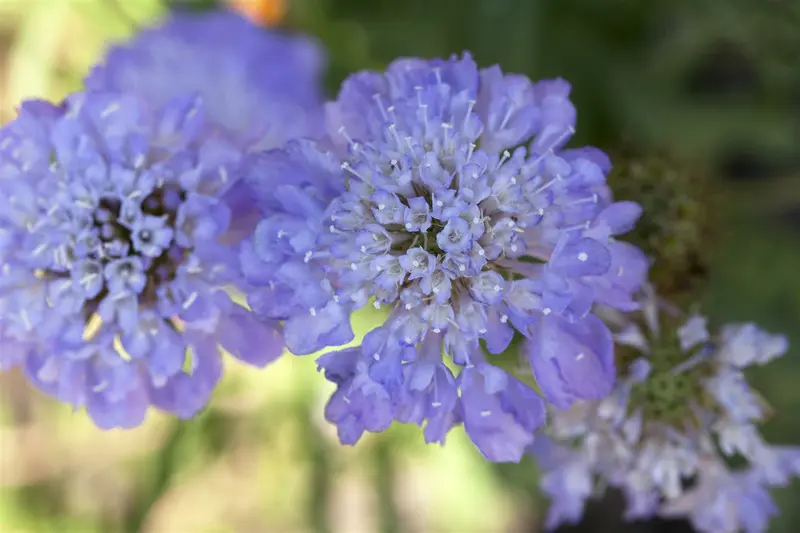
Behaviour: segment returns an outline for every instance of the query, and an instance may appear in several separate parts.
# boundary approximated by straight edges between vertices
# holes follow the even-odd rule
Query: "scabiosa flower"
[[[390,310],[385,324],[366,335],[361,347],[327,355],[318,361],[328,378],[339,386],[328,407],[327,418],[339,427],[342,442],[352,443],[365,431],[379,431],[395,420],[425,424],[427,441],[442,441],[451,426],[461,421],[475,444],[492,461],[518,461],[544,416],[542,399],[529,388],[492,364],[490,355],[505,351],[516,331],[530,339],[529,355],[546,396],[563,401],[601,396],[610,390],[614,376],[611,334],[589,311],[597,301],[624,309],[635,307],[630,295],[641,283],[647,264],[640,252],[613,237],[628,231],[639,215],[638,205],[612,202],[604,177],[611,164],[597,149],[561,150],[574,131],[575,111],[568,98],[569,85],[561,79],[534,83],[522,76],[503,74],[497,66],[479,71],[469,55],[442,60],[401,59],[391,64],[386,73],[364,72],[349,78],[328,110],[329,139],[317,142],[299,141],[255,158],[246,174],[265,214],[251,239],[241,248],[244,270],[254,289],[248,299],[254,311],[265,318],[284,321],[287,346],[294,354],[307,354],[353,340],[349,319],[352,310],[367,305]],[[443,351],[461,371],[456,373],[443,360]]]
[[[204,406],[221,373],[220,347],[246,362],[262,367],[283,352],[280,326],[252,318],[245,308],[233,302],[224,289],[241,284],[235,241],[229,233],[232,211],[226,201],[239,164],[240,151],[218,139],[202,139],[205,110],[197,98],[180,98],[156,109],[134,96],[111,93],[78,93],[58,107],[42,102],[23,103],[18,118],[0,131],[0,368],[22,365],[32,383],[66,403],[84,407],[100,428],[131,427],[141,423],[150,404],[188,418]]]
[[[319,134],[323,125],[321,79],[324,55],[320,46],[311,38],[264,28],[233,12],[212,10],[201,13],[176,11],[157,27],[144,29],[129,42],[111,48],[104,62],[93,70],[85,83],[89,89],[131,93],[159,106],[183,94],[198,93],[203,99],[207,116],[206,126],[243,146],[255,150],[279,147],[288,139]]]
[[[756,392],[749,388],[742,372],[747,366],[764,364],[786,352],[787,342],[783,336],[767,334],[752,324],[727,325],[713,338],[707,331],[705,319],[695,315],[675,330],[658,323],[655,297],[650,293],[643,308],[647,330],[629,317],[609,315],[620,328],[616,338],[621,365],[619,381],[612,394],[603,400],[575,402],[568,410],[550,409],[552,424],[547,439],[539,439],[532,447],[545,472],[541,487],[553,499],[547,522],[548,527],[580,520],[586,500],[604,486],[618,487],[627,499],[626,517],[636,519],[656,516],[688,518],[697,530],[708,533],[765,532],[769,517],[777,512],[767,488],[786,485],[791,477],[800,474],[800,448],[769,445],[763,441],[756,427],[765,417],[765,405]]]

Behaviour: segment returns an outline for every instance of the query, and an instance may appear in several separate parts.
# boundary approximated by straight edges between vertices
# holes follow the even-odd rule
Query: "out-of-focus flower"
[[[207,110],[206,128],[223,135],[242,147],[252,150],[275,148],[284,144],[287,139],[319,135],[323,126],[321,77],[325,59],[321,47],[311,38],[263,28],[237,13],[225,11],[181,12],[174,13],[159,26],[143,30],[129,42],[111,48],[104,62],[94,69],[85,82],[89,90],[108,90],[136,95],[156,105],[162,105],[173,98],[188,94],[199,94]]]
[[[278,23],[285,17],[287,6],[287,0],[229,0],[229,4],[236,10],[244,14],[258,24],[271,25]]]
[[[267,319],[284,321],[287,348],[300,355],[351,341],[350,313],[363,305],[391,309],[385,324],[366,335],[361,347],[323,356],[318,362],[328,378],[339,386],[327,407],[327,418],[338,426],[342,442],[354,443],[364,431],[380,431],[396,420],[426,424],[426,441],[442,441],[454,423],[463,422],[469,437],[493,461],[518,461],[544,418],[543,401],[531,389],[491,364],[491,355],[505,351],[516,331],[528,338],[527,352],[534,372],[547,398],[566,406],[575,398],[599,398],[610,391],[614,378],[612,339],[607,327],[590,312],[595,301],[627,310],[636,307],[631,297],[644,278],[648,263],[639,250],[615,239],[630,229],[641,212],[634,203],[612,203],[604,178],[611,164],[603,153],[593,148],[561,149],[574,132],[575,110],[568,98],[570,87],[563,79],[534,83],[522,76],[503,74],[497,66],[479,71],[469,55],[443,60],[400,59],[390,65],[386,73],[362,72],[349,78],[328,110],[328,140],[290,142],[286,148],[255,157],[246,174],[265,214],[252,239],[243,244],[242,262],[253,289],[248,300],[254,311]],[[461,370],[457,377],[443,361],[443,350]]]
[[[40,101],[23,103],[18,118],[0,131],[0,368],[22,365],[32,383],[66,403],[84,407],[100,428],[131,427],[141,423],[150,404],[187,418],[204,406],[221,374],[220,346],[245,362],[263,367],[283,351],[280,325],[255,320],[245,308],[233,302],[224,289],[242,284],[233,234],[231,193],[241,156],[240,150],[220,139],[203,138],[206,110],[196,97],[175,99],[158,108],[132,95],[92,92],[71,95],[60,108]]]
[[[601,486],[619,487],[627,498],[627,518],[638,519],[657,515],[690,519],[697,530],[707,533],[763,532],[776,509],[766,489],[786,485],[792,476],[800,475],[800,448],[767,445],[756,428],[765,416],[764,404],[746,382],[742,371],[747,366],[764,364],[786,352],[786,337],[767,334],[752,324],[726,325],[718,336],[709,336],[705,319],[695,315],[677,329],[669,330],[658,324],[655,297],[650,293],[644,307],[649,332],[627,317],[616,337],[622,361],[619,383],[609,397],[596,401],[580,401],[565,410],[551,409],[552,426],[547,439],[539,439],[533,448],[545,471],[541,485],[553,500],[547,524],[551,528],[565,522],[579,522],[587,499]],[[746,460],[746,467],[734,468],[730,466],[733,459]]]

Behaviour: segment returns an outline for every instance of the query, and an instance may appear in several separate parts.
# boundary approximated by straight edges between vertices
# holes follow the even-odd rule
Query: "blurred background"
[[[800,56],[800,1],[790,0],[231,0],[228,4],[262,25],[315,34],[329,48],[328,94],[353,70],[383,67],[397,56],[441,57],[470,49],[481,66],[500,63],[505,71],[525,73],[535,78],[562,76],[571,81],[579,116],[576,144],[593,144],[611,153],[616,168],[611,180],[619,199],[634,199],[645,205],[645,216],[631,238],[657,260],[652,275],[661,291],[688,310],[705,311],[715,323],[750,320],[791,337],[794,348],[787,356],[750,376],[777,412],[763,431],[775,443],[800,443]],[[322,421],[322,405],[330,391],[310,358],[284,358],[263,372],[232,366],[208,410],[190,422],[179,422],[155,414],[138,430],[100,432],[86,418],[30,389],[16,372],[0,376],[0,533],[535,533],[547,506],[536,491],[537,473],[533,464],[491,466],[482,459],[459,430],[453,432],[445,448],[424,445],[419,429],[397,425],[384,434],[367,436],[355,447],[338,446],[334,430]],[[173,9],[206,9],[215,2],[148,0],[0,0],[0,124],[12,118],[21,99],[35,97],[58,99],[79,87],[82,78],[110,41],[121,40]],[[621,524],[614,495],[592,507],[583,524],[562,531],[681,531],[679,523]],[[800,529],[800,483],[774,493],[782,511],[769,531],[793,533]],[[367,314],[356,318],[362,332],[376,318]]]

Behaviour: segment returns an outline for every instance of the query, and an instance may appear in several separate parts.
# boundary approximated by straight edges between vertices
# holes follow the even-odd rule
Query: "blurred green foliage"
[[[500,64],[506,71],[527,73],[534,79],[561,76],[571,81],[579,118],[576,142],[596,145],[615,155],[612,182],[619,198],[640,200],[646,211],[633,237],[655,260],[654,277],[661,289],[690,309],[708,312],[715,323],[752,320],[792,336],[793,350],[786,358],[756,372],[752,377],[778,412],[765,431],[776,442],[800,441],[800,390],[800,241],[794,221],[800,220],[800,164],[800,2],[789,0],[288,0],[287,28],[317,36],[329,51],[328,92],[334,96],[341,81],[356,69],[380,69],[397,56],[439,57],[470,50],[481,65]],[[35,472],[30,454],[65,458],[62,470],[48,465],[38,477],[0,479],[0,531],[12,533],[54,531],[84,533],[279,531],[286,533],[446,532],[487,533],[536,531],[542,508],[533,464],[488,466],[457,430],[443,449],[423,445],[417,428],[398,426],[379,436],[368,437],[353,449],[341,447],[321,419],[322,401],[329,390],[308,359],[285,359],[261,373],[233,369],[209,409],[195,420],[182,423],[157,416],[142,429],[117,436],[99,433],[84,418],[4,378],[0,426],[0,474]],[[167,8],[205,9],[219,2],[211,0],[0,0],[0,112],[7,119],[19,100],[37,95],[57,99],[76,89],[109,40],[121,39],[163,14]],[[777,493],[782,512],[769,531],[793,533],[800,523],[799,487]],[[35,446],[19,445],[29,428],[45,428],[50,442]],[[748,183],[732,182],[722,172],[759,178]],[[375,317],[363,315],[355,321],[362,331]],[[99,467],[101,451],[113,457]],[[518,364],[512,355],[505,366]]]

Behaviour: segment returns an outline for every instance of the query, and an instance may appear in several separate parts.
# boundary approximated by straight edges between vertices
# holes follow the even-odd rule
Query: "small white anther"
[[[411,230],[413,226],[411,223],[406,223],[405,225],[406,229]]]
[[[500,292],[501,288],[499,285],[495,285],[493,288],[494,291],[496,292]]]
[[[507,315],[503,314],[500,318],[501,323],[507,323],[509,318]]]
[[[360,251],[363,253],[366,253],[367,249],[365,245],[363,245],[360,247]]]
[[[317,310],[313,307],[309,309],[309,311],[310,315],[314,317],[317,316]]]
[[[373,307],[376,309],[380,309],[381,307],[381,306],[380,302],[376,300],[373,304]]]
[[[350,267],[353,271],[357,270],[358,267],[356,263],[351,263]]]
[[[433,332],[438,334],[439,332],[440,334],[441,330],[440,328],[435,328],[434,327]]]
[[[548,307],[547,307],[542,310],[542,311],[544,315],[548,315],[553,311]]]
[[[380,354],[376,352],[376,353],[373,354],[373,358],[375,361],[379,361],[380,359]]]
[[[436,204],[438,207],[442,207],[444,204],[441,200],[437,200]]]
[[[384,205],[386,204],[379,204],[378,207],[378,209],[382,211],[383,210],[384,210],[386,206]]]
[[[518,250],[518,246],[516,244],[512,244],[514,245],[511,245],[510,249],[512,252],[516,252]]]
[[[480,256],[484,256],[485,254],[485,250],[483,249],[479,249],[478,251],[478,255]]]
[[[461,264],[463,265],[459,265],[459,270],[460,272],[464,272],[466,269],[465,265]]]
[[[407,310],[411,310],[413,308],[412,304],[408,303],[406,303],[404,307]]]
[[[308,251],[304,256],[304,263],[308,263],[312,257],[313,255],[313,251]]]
[[[578,257],[579,261],[584,262],[588,260],[588,254],[584,252],[582,252],[578,254]]]

